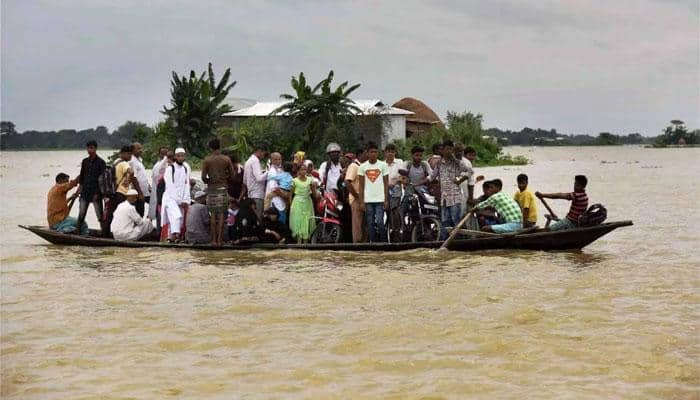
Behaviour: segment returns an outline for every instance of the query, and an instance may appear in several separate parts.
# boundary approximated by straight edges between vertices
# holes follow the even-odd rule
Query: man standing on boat
[[[142,162],[143,145],[135,141],[132,145],[132,156],[129,164],[136,180],[136,185],[138,185],[140,190],[140,195],[134,205],[140,216],[143,217],[145,213],[145,204],[150,201],[150,191],[147,172]]]
[[[461,178],[460,189],[462,192],[462,201],[461,206],[464,211],[476,204],[474,197],[474,187],[476,183],[481,181],[485,178],[482,175],[475,177],[472,163],[476,160],[476,150],[470,146],[464,147],[463,143],[455,143],[455,157],[468,168],[472,172]]]
[[[419,146],[414,146],[411,150],[411,160],[406,162],[405,168],[408,172],[409,180],[416,190],[427,189],[426,185],[432,172],[431,168],[427,161],[422,160],[424,149]]]
[[[210,220],[209,227],[212,244],[220,247],[223,243],[223,234],[225,218],[229,206],[228,185],[234,175],[234,167],[229,157],[222,154],[220,150],[220,139],[214,138],[209,143],[209,147],[212,153],[206,157],[202,165],[202,170],[201,177],[203,182],[207,184],[206,194],[207,193],[206,203],[210,216]]]
[[[91,140],[86,143],[88,157],[82,160],[80,174],[78,178],[79,186],[77,191],[80,195],[78,217],[76,223],[76,228],[83,226],[89,205],[92,204],[98,221],[101,227],[101,235],[106,235],[109,230],[105,227],[103,201],[99,188],[99,178],[105,170],[106,166],[106,162],[97,155],[97,141]]]
[[[166,147],[161,147],[158,154],[158,158],[155,164],[153,165],[151,175],[151,189],[149,197],[149,210],[148,215],[152,220],[156,220],[157,218],[158,197],[157,192],[158,181],[160,178],[163,171],[167,165],[167,155],[170,150]]]
[[[186,151],[182,148],[175,149],[175,162],[167,168],[164,173],[165,189],[163,199],[162,224],[164,229],[167,223],[169,226],[169,235],[168,240],[174,242],[178,242],[184,239],[182,229],[188,208],[191,202],[190,183],[190,179],[191,167],[185,162],[186,156]]]
[[[342,168],[340,162],[341,147],[336,143],[330,143],[326,148],[326,152],[328,159],[321,164],[319,170],[322,190],[327,191],[331,191],[337,189],[337,184],[340,177]]]
[[[365,149],[359,149],[356,154],[356,159],[351,162],[347,169],[345,176],[345,182],[350,196],[348,196],[352,214],[352,218],[351,226],[353,243],[362,243],[366,241],[366,232],[364,218],[364,207],[361,202],[359,193],[360,181],[358,173],[360,165],[367,160]]]
[[[443,240],[447,238],[449,228],[456,226],[462,218],[461,201],[462,203],[462,193],[459,186],[461,182],[471,174],[473,174],[473,170],[459,160],[454,157],[454,145],[452,141],[447,140],[443,143],[442,152],[442,157],[437,163],[431,174],[431,180],[439,180],[441,192],[440,192],[442,232],[441,236]]]
[[[261,144],[256,147],[254,152],[245,163],[243,182],[247,189],[247,197],[251,199],[255,204],[255,212],[259,221],[262,220],[265,193],[267,182],[267,172],[263,167],[262,163],[267,154],[267,147]]]
[[[150,219],[140,215],[135,207],[141,196],[135,189],[129,189],[126,194],[126,201],[120,203],[115,211],[111,225],[111,230],[115,240],[130,241],[136,241],[142,238],[152,232],[154,228]]]
[[[384,214],[389,205],[389,170],[385,162],[378,159],[378,147],[373,143],[369,143],[367,147],[367,152],[368,160],[360,165],[358,172],[359,178],[359,187],[360,203],[365,212],[366,229],[368,233],[369,242],[382,242],[386,241],[386,231],[384,221]]]

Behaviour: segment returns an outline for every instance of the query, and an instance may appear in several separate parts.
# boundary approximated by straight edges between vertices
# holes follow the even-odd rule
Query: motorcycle
[[[439,209],[435,197],[431,195],[425,187],[416,188],[409,183],[402,188],[402,194],[398,206],[391,208],[391,216],[387,220],[387,232],[389,242],[415,242],[434,241],[439,239],[441,227],[439,215]]]
[[[337,190],[325,191],[321,199],[317,205],[317,212],[321,217],[317,217],[320,221],[312,233],[310,240],[311,244],[326,243],[339,243],[343,235],[340,214],[343,209],[344,205],[340,198],[339,194]]]

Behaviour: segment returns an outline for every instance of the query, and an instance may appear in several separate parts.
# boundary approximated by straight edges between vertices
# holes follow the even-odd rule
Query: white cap
[[[175,149],[174,154],[185,154],[186,152],[184,148],[180,147],[179,147]]]
[[[129,189],[126,194],[126,196],[138,196],[138,192],[134,189]]]
[[[326,148],[326,153],[335,152],[341,152],[341,148],[337,143],[331,142],[333,143],[328,144]]]
[[[194,196],[195,199],[198,199],[204,196],[206,196],[206,194],[205,192],[200,190],[201,191],[197,191]]]

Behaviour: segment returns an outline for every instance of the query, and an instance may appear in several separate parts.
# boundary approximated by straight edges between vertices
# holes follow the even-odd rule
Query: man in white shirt
[[[135,208],[135,204],[138,200],[140,194],[134,189],[130,189],[126,195],[126,201],[120,203],[114,212],[111,227],[111,231],[115,240],[130,241],[136,241],[142,238],[152,232],[154,228],[150,219],[140,216]]]
[[[395,157],[397,150],[395,145],[391,144],[386,144],[384,151],[384,158],[389,171],[388,176],[389,194],[390,200],[389,209],[385,210],[389,218],[389,222],[392,229],[397,228],[400,223],[400,217],[398,210],[402,194],[398,186],[399,170],[406,168],[403,160]]]
[[[329,159],[321,164],[319,170],[321,185],[322,188],[327,191],[331,191],[337,189],[337,184],[340,177],[342,168],[340,162],[341,147],[336,143],[330,143],[326,149],[326,153]]]
[[[385,161],[389,170],[389,186],[390,194],[393,198],[392,191],[393,187],[397,184],[399,176],[399,170],[405,168],[405,164],[403,160],[395,157],[397,150],[395,145],[391,144],[386,144],[384,151],[384,155]]]
[[[164,230],[169,224],[169,241],[178,242],[184,239],[184,232],[181,232],[183,225],[183,221],[191,202],[190,180],[191,168],[185,161],[186,155],[184,148],[177,148],[175,151],[175,162],[164,171],[165,191],[163,195],[162,216],[162,225]]]
[[[472,163],[476,158],[476,150],[470,146],[464,148],[464,144],[458,143],[455,146],[455,156],[464,166],[469,171],[461,180],[460,187],[463,199],[461,203],[462,210],[466,210],[473,206],[477,203],[474,199],[474,187],[476,183],[484,179],[484,176],[475,176]]]
[[[131,168],[138,183],[140,190],[144,197],[138,199],[135,205],[137,211],[142,218],[145,213],[145,203],[150,202],[150,187],[147,173],[142,161],[143,145],[135,141],[132,145],[132,156],[129,162]]]
[[[148,216],[154,221],[157,217],[157,212],[156,212],[158,201],[157,191],[158,181],[167,163],[168,158],[167,155],[170,150],[166,147],[161,147],[159,150],[158,159],[152,168],[151,175],[151,189],[149,197],[149,211]]]
[[[256,209],[255,212],[259,220],[262,220],[265,192],[267,184],[267,171],[264,170],[262,162],[267,154],[267,148],[263,145],[259,145],[246,162],[244,166],[243,184],[247,187],[247,197],[254,201]]]

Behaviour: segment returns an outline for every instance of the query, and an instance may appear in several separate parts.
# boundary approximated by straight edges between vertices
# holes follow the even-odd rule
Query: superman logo
[[[365,171],[365,175],[373,184],[381,174],[381,170],[377,169],[371,169]]]

